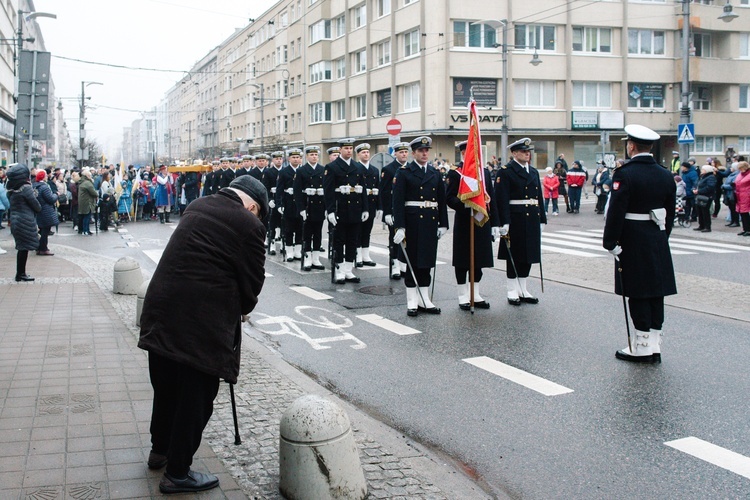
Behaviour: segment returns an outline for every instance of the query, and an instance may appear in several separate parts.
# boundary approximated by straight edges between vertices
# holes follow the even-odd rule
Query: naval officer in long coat
[[[616,352],[616,357],[623,360],[641,362],[661,362],[662,327],[664,319],[664,296],[676,294],[675,275],[668,240],[674,222],[676,185],[672,174],[656,162],[649,150],[660,137],[656,132],[644,126],[633,124],[626,127],[626,153],[632,159],[614,171],[603,237],[603,247],[615,256],[615,293],[628,297],[630,315],[635,329],[635,336],[630,341],[630,346]]]
[[[407,164],[408,157],[410,146],[408,142],[398,142],[393,147],[394,160],[383,168],[381,172],[379,187],[379,201],[381,210],[383,214],[383,221],[389,228],[389,241],[392,242],[395,235],[395,230],[393,216],[392,191],[394,178],[400,169]],[[391,261],[391,279],[399,280],[406,270],[406,263],[396,244],[389,245],[389,254]]]
[[[405,272],[405,280],[407,300],[407,314],[414,317],[421,311],[432,314],[438,314],[442,311],[432,303],[428,293],[431,280],[430,269],[436,265],[438,239],[448,231],[448,220],[445,191],[445,185],[440,174],[432,165],[428,163],[432,140],[424,135],[410,142],[414,159],[400,169],[394,179],[393,192],[393,215],[396,231],[393,240],[397,245],[405,241],[407,261],[412,267]]]
[[[324,168],[318,161],[321,148],[317,146],[307,146],[305,149],[307,162],[298,169],[294,181],[294,197],[297,210],[304,222],[304,263],[303,270],[308,271],[314,269],[321,270],[325,268],[319,260],[322,237],[322,226],[325,219],[325,208],[323,182]]]
[[[543,209],[543,196],[539,174],[530,161],[531,153],[534,148],[529,138],[523,138],[508,146],[513,157],[508,163],[500,168],[495,181],[495,193],[499,206],[501,236],[507,237],[500,244],[498,257],[506,261],[507,299],[510,304],[517,305],[524,303],[536,304],[539,300],[527,290],[527,280],[532,264],[541,262],[541,236],[543,225],[547,223],[546,213]]]

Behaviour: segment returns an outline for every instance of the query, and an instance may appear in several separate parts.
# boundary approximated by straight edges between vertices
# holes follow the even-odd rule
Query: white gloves
[[[545,225],[544,223],[540,223],[540,235],[544,230]]]
[[[505,224],[499,228],[500,230],[500,235],[503,236],[507,235],[509,231],[509,224]]]
[[[351,186],[347,185],[342,185],[340,186],[339,186],[338,190],[340,193],[348,195],[351,191],[352,190]]]
[[[500,237],[501,235],[501,228],[499,227],[492,227],[491,230],[493,241]]]
[[[293,188],[287,188],[286,190],[285,188],[285,193],[291,195],[295,194]]]
[[[364,222],[368,220],[369,216],[369,212],[363,212],[361,216],[361,221]]]
[[[300,212],[300,217],[304,220],[306,220],[307,214],[306,210],[304,210]]]
[[[360,194],[362,193],[364,188],[363,187],[362,185],[355,185],[354,188],[354,192],[358,194]]]
[[[384,221],[388,226],[392,226],[394,223],[393,215],[391,214],[387,214],[389,215],[385,215]]]
[[[620,255],[622,253],[622,249],[620,245],[616,245],[613,249],[607,251],[610,253],[614,256],[616,257]]]
[[[336,226],[337,222],[336,215],[335,213],[329,213],[327,216],[328,221],[332,226]]]
[[[394,236],[393,241],[396,244],[400,244],[405,238],[405,229],[403,228],[398,228]]]
[[[269,207],[273,209],[274,207],[275,209],[275,202],[272,198],[270,201],[269,199]]]
[[[382,219],[383,213],[383,211],[381,210],[376,210],[375,218],[376,220],[381,219]]]
[[[316,189],[314,188],[307,188],[305,189],[305,193],[307,196],[311,196],[316,194]]]
[[[439,227],[438,230],[437,234],[437,238],[439,239],[447,233],[448,229],[444,227]]]
[[[283,207],[278,207],[277,209],[279,213],[283,215],[284,213],[284,207],[282,206]]]
[[[379,194],[379,190],[378,188],[374,188],[371,190],[371,194],[373,195],[377,195]]]

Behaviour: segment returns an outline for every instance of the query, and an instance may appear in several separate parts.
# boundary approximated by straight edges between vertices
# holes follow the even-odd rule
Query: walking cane
[[[230,394],[232,409],[234,425],[235,433],[235,439],[234,444],[237,445],[241,444],[241,440],[239,432],[238,420],[237,415],[235,398],[234,391],[234,384],[229,383],[230,390]]]
[[[628,348],[632,354],[631,339],[631,335],[629,325],[627,310],[625,294],[622,277],[622,269],[621,265],[619,258],[615,255],[614,257],[616,262],[617,270],[617,274],[622,294],[623,307],[624,311],[626,327],[628,343]]]
[[[407,262],[407,265],[410,271],[420,298],[422,301],[422,303],[426,305],[426,302],[425,302],[419,287],[419,283],[418,282],[409,258],[406,248],[405,241],[402,240],[400,244],[404,255]]]

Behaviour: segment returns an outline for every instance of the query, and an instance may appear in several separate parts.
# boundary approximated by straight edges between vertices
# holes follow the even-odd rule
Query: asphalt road
[[[606,286],[583,287],[569,284],[565,274],[610,274],[609,255],[584,246],[595,240],[603,222],[584,206],[578,217],[565,214],[551,220],[544,234],[552,249],[544,252],[552,275],[541,295],[537,279],[530,286],[541,298],[540,305],[509,306],[505,301],[505,277],[500,268],[487,271],[481,287],[492,308],[471,314],[458,310],[450,254],[450,234],[441,242],[434,301],[443,309],[442,315],[406,318],[403,283],[389,280],[386,266],[361,269],[362,284],[331,285],[329,272],[300,273],[298,263],[287,264],[270,257],[265,268],[269,275],[249,333],[279,351],[284,358],[345,398],[416,439],[440,449],[466,464],[491,492],[518,498],[743,498],[750,492],[750,435],[746,421],[749,380],[744,371],[750,356],[747,322],[683,308],[667,307],[662,365],[639,366],[615,360],[613,351],[626,345],[622,302]],[[709,278],[742,287],[749,282],[746,260],[750,245],[730,228],[707,236],[688,230],[676,230],[673,238],[690,240],[674,259],[676,271],[696,278],[686,293],[700,294],[700,279]],[[51,241],[95,251],[112,257],[133,256],[146,271],[152,271],[172,230],[166,225],[151,222],[126,225],[127,233],[111,233],[94,237],[67,236],[64,227]],[[386,265],[384,232],[377,224],[374,259]],[[594,254],[590,256],[563,253],[570,250]],[[711,451],[714,463],[705,460]]]

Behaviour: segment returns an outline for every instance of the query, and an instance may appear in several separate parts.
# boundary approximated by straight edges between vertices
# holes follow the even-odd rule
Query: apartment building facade
[[[466,138],[469,126],[466,106],[471,93],[477,101],[486,157],[501,156],[501,130],[505,118],[510,140],[528,135],[536,142],[535,162],[538,167],[550,166],[559,153],[593,163],[598,153],[609,152],[622,157],[622,126],[635,122],[651,127],[663,136],[656,149],[657,159],[668,160],[677,147],[682,69],[682,4],[656,0],[606,0],[584,4],[535,0],[488,3],[473,0],[282,0],[217,47],[215,128],[222,155],[312,144],[328,146],[347,136],[369,141],[377,151],[386,151],[391,140],[385,125],[395,117],[401,124],[403,141],[424,134],[432,135],[435,157],[455,161],[455,144]],[[750,62],[750,0],[741,0],[734,7],[739,17],[729,24],[718,19],[723,7],[712,0],[691,4],[689,74],[696,139],[690,154],[700,158],[723,155],[727,148],[750,154],[750,88],[747,78]],[[176,115],[169,99],[170,117],[184,117],[183,111]],[[507,107],[503,113],[503,90],[507,87]],[[504,66],[508,76],[505,85],[502,78]]]

